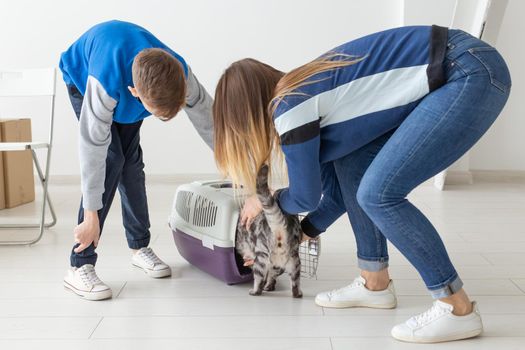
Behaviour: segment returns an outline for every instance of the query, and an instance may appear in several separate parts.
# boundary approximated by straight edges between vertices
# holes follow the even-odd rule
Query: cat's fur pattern
[[[299,246],[301,242],[302,234],[299,220],[296,215],[287,215],[282,212],[270,191],[268,185],[268,166],[264,165],[259,171],[257,177],[257,194],[264,211],[256,217],[248,230],[239,222],[237,229],[236,244],[237,249],[241,256],[253,258],[254,262],[253,266],[254,286],[250,291],[250,295],[260,295],[263,290],[270,291],[275,290],[276,277],[286,272],[290,275],[293,297],[299,298],[303,296],[300,287],[300,276],[301,264],[299,256]]]

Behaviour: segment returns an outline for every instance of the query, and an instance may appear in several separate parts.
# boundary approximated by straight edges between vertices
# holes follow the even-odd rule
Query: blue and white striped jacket
[[[442,65],[446,48],[448,29],[436,26],[412,26],[392,29],[354,40],[335,48],[332,52],[355,56],[362,59],[355,64],[318,74],[310,78],[310,84],[302,86],[282,100],[274,114],[274,123],[280,137],[288,168],[289,187],[279,192],[278,201],[281,208],[288,213],[310,212],[318,207],[322,193],[323,165],[349,154],[387,132],[399,126],[424,96],[444,84],[445,80]]]

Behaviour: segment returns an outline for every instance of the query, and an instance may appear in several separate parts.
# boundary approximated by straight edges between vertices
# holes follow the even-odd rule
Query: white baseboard
[[[471,171],[449,170],[447,170],[446,175],[444,182],[444,186],[451,185],[469,185],[473,184],[473,175]]]
[[[494,183],[520,183],[525,182],[525,171],[517,170],[481,170],[459,171],[454,171],[448,170],[446,176],[445,185],[470,185],[476,183],[485,183],[489,182]]]
[[[448,170],[447,173],[445,185],[465,185],[482,182],[525,182],[525,171],[489,170],[456,171]],[[221,175],[208,173],[206,174],[186,174],[146,175],[146,179],[147,183],[157,184],[168,183],[187,183],[199,180],[207,180],[222,179]],[[50,185],[80,185],[80,177],[77,175],[54,175],[50,177]],[[424,184],[427,185],[432,185],[432,178]]]
[[[525,182],[525,170],[503,170],[505,171],[497,170],[472,170],[474,182],[520,182],[518,183]]]
[[[78,175],[50,175],[49,178],[49,184],[52,185],[79,185],[80,183],[80,176]]]
[[[162,175],[160,174],[146,175],[146,182],[152,184],[162,184],[185,183],[192,182],[198,180],[208,180],[221,179],[222,175],[216,174],[206,173],[208,174],[168,174]],[[80,175],[51,175],[50,178],[50,185],[80,185]]]

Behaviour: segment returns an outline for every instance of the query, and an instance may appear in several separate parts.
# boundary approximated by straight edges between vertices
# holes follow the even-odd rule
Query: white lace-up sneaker
[[[89,300],[100,300],[107,299],[112,297],[112,290],[99,279],[95,271],[94,266],[89,263],[78,268],[76,267],[71,267],[64,278],[64,287],[85,298]]]
[[[331,291],[317,294],[315,300],[316,304],[323,307],[334,308],[364,307],[375,308],[396,308],[397,302],[394,286],[391,280],[386,290],[378,291],[371,291],[365,287],[366,281],[361,275],[353,281],[353,283],[345,287]]]
[[[144,272],[151,277],[158,278],[167,277],[171,275],[171,271],[170,267],[166,264],[154,253],[152,249],[148,247],[144,247],[137,251],[132,257],[132,264],[137,267],[143,269]]]
[[[483,330],[482,321],[476,303],[473,301],[473,310],[470,314],[463,316],[457,316],[452,313],[453,309],[452,305],[437,300],[430,309],[423,313],[413,317],[404,323],[396,326],[392,329],[391,333],[394,338],[402,341],[418,343],[430,343],[443,342],[464,339],[474,337],[480,335]]]

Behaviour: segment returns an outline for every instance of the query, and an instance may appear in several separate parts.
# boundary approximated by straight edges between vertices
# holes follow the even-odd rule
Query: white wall
[[[522,97],[525,93],[525,47],[520,43],[524,40],[521,36],[525,31],[525,23],[522,15],[525,11],[525,2],[521,0],[509,0],[497,42],[496,47],[506,60],[512,75],[513,83],[512,93],[502,113],[492,127],[474,147],[469,153],[470,170],[498,170],[525,171],[525,137],[522,136],[525,129],[525,107]],[[403,7],[404,24],[408,25],[415,24],[437,24],[447,26],[451,23],[454,8],[455,0],[403,0]]]
[[[442,26],[449,27],[451,23],[456,0],[405,0],[402,2],[403,10],[403,25],[429,25],[434,24]]]
[[[525,2],[521,0],[510,0],[507,7],[496,45],[498,49],[505,59],[509,67],[513,82],[512,91],[504,110],[493,126],[474,148],[470,156],[470,163],[471,169],[492,170],[500,169],[525,171],[525,138],[523,132],[525,128],[525,106],[524,102],[525,90],[525,48],[523,44],[523,35],[525,31],[525,24],[523,17],[525,10]]]
[[[231,0],[195,0],[177,1],[155,0],[80,0],[74,1],[46,0],[0,0],[0,40],[1,46],[0,69],[56,66],[61,52],[84,31],[95,23],[111,19],[119,19],[135,22],[147,28],[167,44],[186,58],[201,81],[211,93],[223,69],[234,60],[249,56],[263,60],[281,69],[286,70],[306,62],[338,44],[369,33],[401,25],[402,0],[378,0],[360,1],[338,0],[263,0],[253,1]],[[212,154],[200,139],[185,116],[181,114],[168,125],[148,117],[143,127],[142,139],[147,174],[216,173]],[[65,89],[60,78],[58,87],[56,133],[52,167],[52,175],[78,175],[77,144],[77,125]],[[35,139],[44,137],[46,129],[42,120],[35,120],[33,126]],[[0,106],[0,117],[13,115],[12,106]],[[33,112],[42,105],[24,105],[24,114]]]

